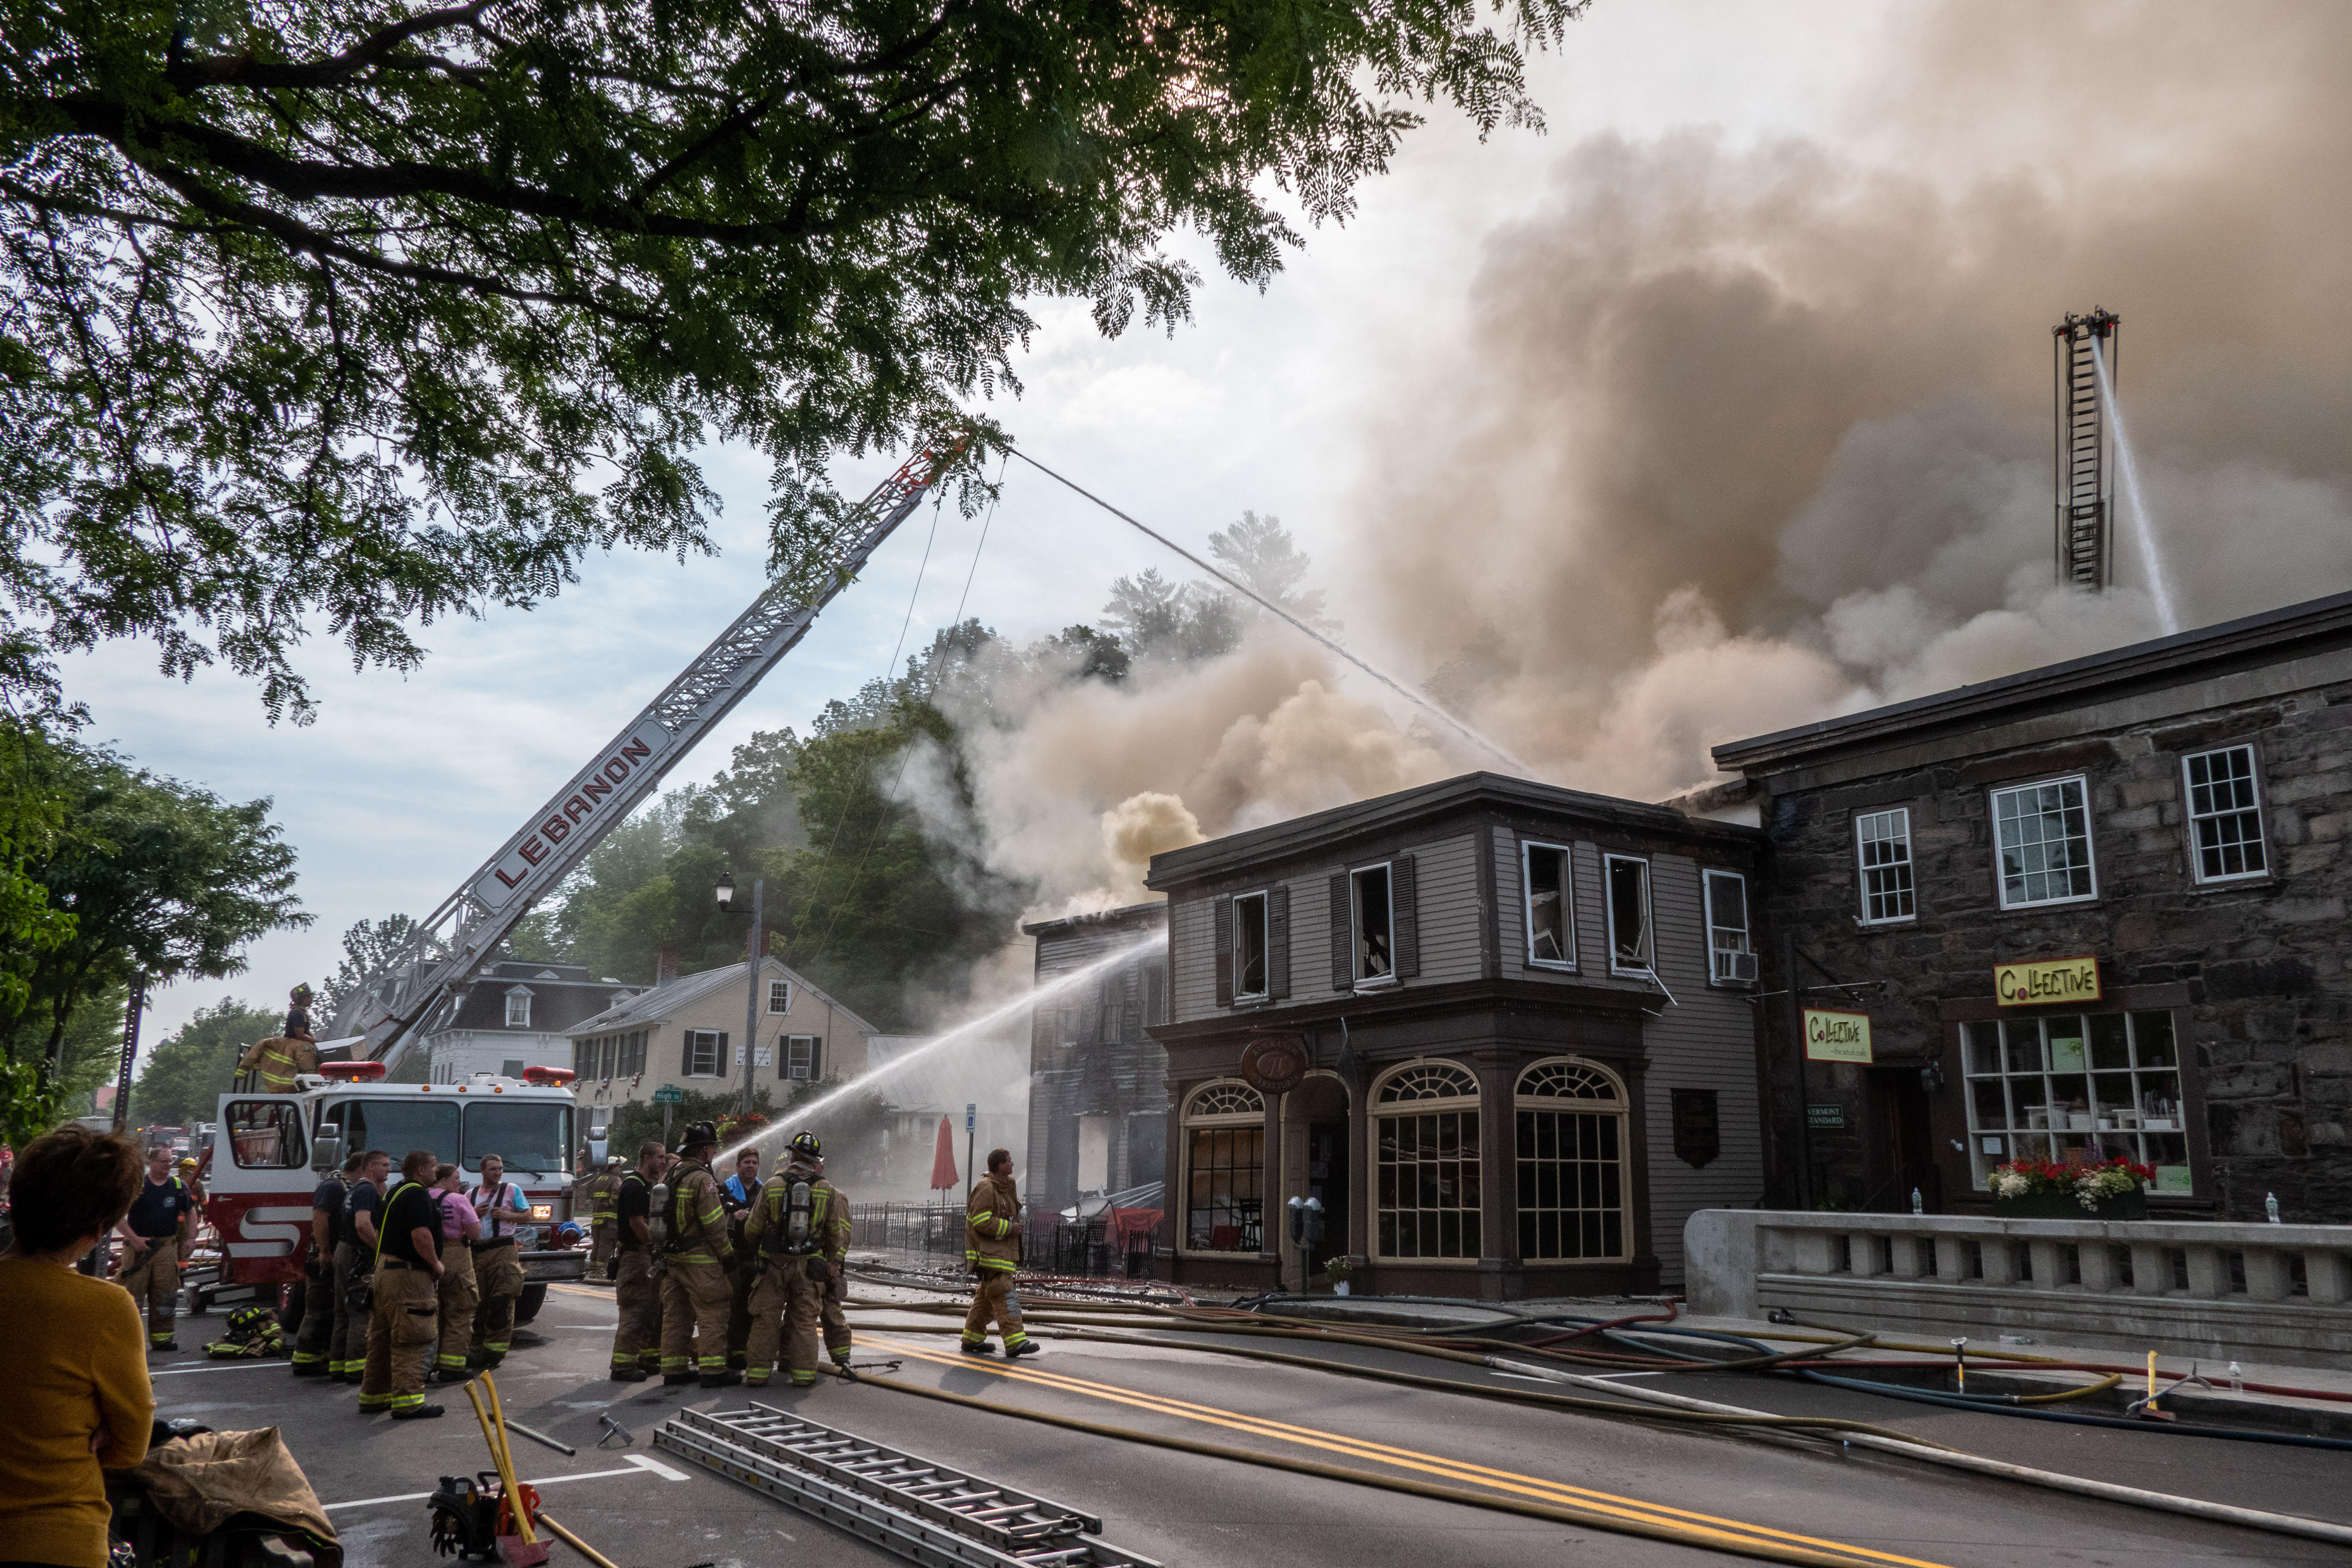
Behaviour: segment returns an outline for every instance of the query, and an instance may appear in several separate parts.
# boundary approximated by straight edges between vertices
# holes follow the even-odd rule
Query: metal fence
[[[1132,1278],[1146,1275],[1154,1247],[1161,1238],[1159,1232],[1120,1235],[1112,1230],[1107,1214],[1078,1221],[1031,1215],[1024,1235],[1024,1269],[1045,1274]],[[961,1265],[965,1247],[965,1210],[961,1205],[887,1203],[851,1204],[851,1247],[909,1253]]]

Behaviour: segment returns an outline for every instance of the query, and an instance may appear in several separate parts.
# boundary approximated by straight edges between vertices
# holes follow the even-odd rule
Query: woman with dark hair
[[[9,1416],[0,1423],[0,1539],[10,1562],[68,1568],[105,1568],[110,1510],[100,1471],[138,1463],[146,1451],[154,1406],[138,1307],[120,1286],[78,1274],[74,1263],[122,1219],[143,1184],[139,1151],[130,1139],[69,1125],[30,1143],[17,1160],[13,1184],[14,1242],[0,1267],[0,1387],[9,1390]]]

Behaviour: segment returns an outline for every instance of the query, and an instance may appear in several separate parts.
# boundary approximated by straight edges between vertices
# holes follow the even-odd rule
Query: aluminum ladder
[[[755,1402],[746,1410],[713,1412],[683,1411],[655,1430],[654,1445],[766,1494],[927,1568],[1160,1568],[1155,1561],[1102,1542],[1100,1518]]]

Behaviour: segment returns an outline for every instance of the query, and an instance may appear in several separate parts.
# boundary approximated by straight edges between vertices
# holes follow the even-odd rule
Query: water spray
[[[2096,371],[2100,395],[2112,430],[2122,483],[2129,500],[2134,539],[2147,573],[2148,586],[2162,626],[2168,636],[2183,629],[2156,542],[2134,451],[2115,394],[2114,382],[2098,340],[2093,339],[2090,352]]]
[[[1536,778],[1536,771],[1515,754],[1423,696],[1413,691],[1285,608],[1181,545],[1018,449],[1007,447],[1008,452],[1132,527],[1273,615],[1508,766],[1518,777]]]
[[[965,1040],[1038,1004],[1055,997],[1154,948],[1166,946],[1165,932],[1154,931],[1116,948],[1093,962],[1055,976],[1007,1002],[954,1026],[919,1047],[883,1066],[872,1068],[853,1079],[788,1112],[795,1127],[813,1121],[832,1106],[858,1090],[959,1041]],[[722,1150],[712,1161],[713,1169],[721,1168],[746,1149],[758,1145],[766,1137],[786,1133],[781,1112],[779,1121]]]

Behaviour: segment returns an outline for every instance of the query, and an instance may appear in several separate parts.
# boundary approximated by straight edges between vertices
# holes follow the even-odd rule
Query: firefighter
[[[170,1146],[160,1144],[149,1148],[143,1188],[116,1229],[128,1247],[120,1280],[136,1302],[145,1303],[151,1351],[176,1351],[174,1316],[180,1283],[179,1263],[192,1227],[195,1204],[185,1184],[173,1170]]]
[[[505,1180],[502,1156],[488,1152],[480,1159],[481,1183],[471,1195],[479,1223],[479,1236],[471,1245],[479,1300],[472,1331],[472,1346],[478,1364],[491,1369],[500,1364],[510,1348],[515,1306],[526,1284],[517,1243],[516,1227],[531,1220],[531,1207],[519,1185]]]
[[[467,1366],[468,1350],[480,1294],[470,1245],[479,1237],[480,1223],[462,1188],[460,1167],[445,1162],[435,1168],[433,1197],[439,1214],[444,1270],[436,1291],[439,1311],[438,1351],[431,1379],[441,1384],[463,1384],[476,1375]]]
[[[309,1011],[314,994],[308,983],[300,983],[290,990],[289,1009],[284,1032],[288,1037],[295,1036],[299,1030],[301,1038],[315,1040]]]
[[[612,1351],[610,1377],[614,1381],[641,1382],[660,1366],[662,1307],[659,1279],[652,1271],[651,1186],[660,1181],[670,1162],[667,1149],[658,1142],[647,1142],[638,1151],[637,1168],[619,1177],[616,1203],[617,1249],[607,1269],[615,1285],[619,1317]]]
[[[236,1063],[236,1072],[257,1071],[257,1088],[264,1093],[292,1093],[296,1089],[299,1075],[318,1073],[319,1056],[309,1025],[291,1014],[286,1034],[259,1040],[247,1049]]]
[[[968,1355],[982,1356],[995,1353],[987,1338],[992,1320],[1001,1333],[1008,1359],[1038,1352],[1038,1345],[1025,1335],[1013,1283],[1022,1255],[1021,1215],[1010,1151],[999,1147],[989,1152],[986,1175],[974,1186],[968,1203],[966,1259],[976,1281],[973,1297],[961,1333],[961,1351]]]
[[[709,1167],[719,1142],[714,1124],[700,1121],[688,1126],[682,1136],[679,1163],[670,1174],[665,1255],[662,1259],[662,1366],[665,1384],[698,1381],[709,1389],[740,1383],[741,1373],[728,1367],[725,1337],[730,1298],[728,1272],[735,1267],[719,1185]]]
[[[623,1180],[620,1157],[610,1156],[587,1186],[592,1230],[591,1268],[602,1268],[611,1260],[619,1238],[619,1221],[617,1203]]]
[[[358,1182],[368,1155],[355,1151],[315,1190],[305,1265],[305,1303],[292,1357],[292,1374],[298,1377],[340,1375],[341,1366],[333,1349],[348,1309],[352,1254],[343,1233],[343,1212],[351,1187]]]
[[[756,1148],[746,1148],[737,1155],[734,1173],[720,1184],[721,1198],[728,1211],[729,1246],[737,1265],[730,1273],[730,1301],[727,1340],[729,1366],[739,1369],[745,1367],[752,1318],[750,1299],[753,1282],[755,1253],[746,1236],[747,1220],[760,1195],[760,1153]]]
[[[850,1216],[847,1198],[824,1178],[821,1142],[814,1132],[803,1131],[791,1141],[785,1169],[764,1184],[746,1223],[746,1235],[757,1258],[756,1283],[750,1300],[751,1328],[745,1379],[751,1386],[765,1386],[776,1362],[780,1327],[786,1366],[794,1387],[813,1386],[818,1375],[818,1326],[822,1318],[825,1348],[837,1366],[849,1376],[850,1328],[833,1298],[850,1239]]]
[[[338,1226],[337,1312],[329,1351],[331,1381],[357,1384],[364,1373],[369,1311],[358,1300],[372,1274],[386,1190],[390,1184],[392,1160],[387,1151],[365,1151],[358,1177],[345,1196],[341,1223]]]
[[[430,1150],[413,1150],[402,1161],[400,1181],[385,1197],[373,1260],[372,1300],[359,1408],[363,1415],[388,1409],[396,1419],[438,1417],[443,1406],[425,1402],[425,1378],[437,1336],[438,1285],[445,1270],[441,1258],[440,1213],[428,1186],[439,1162]]]

